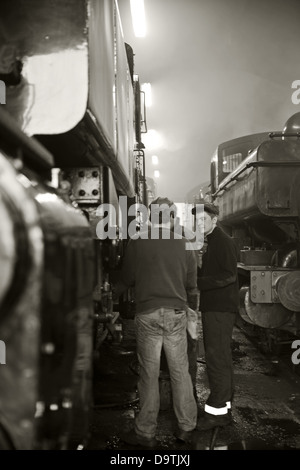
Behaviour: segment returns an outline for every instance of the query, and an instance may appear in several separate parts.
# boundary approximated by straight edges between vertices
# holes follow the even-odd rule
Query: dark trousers
[[[211,407],[216,408],[222,408],[226,407],[226,402],[231,401],[234,389],[233,371],[231,343],[233,328],[236,317],[236,313],[226,312],[202,312],[203,337],[205,352],[206,368],[210,390],[210,394],[206,403]]]

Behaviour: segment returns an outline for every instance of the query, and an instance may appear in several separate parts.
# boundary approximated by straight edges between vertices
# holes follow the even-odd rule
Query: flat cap
[[[203,210],[208,213],[215,215],[219,215],[219,208],[215,204],[208,202],[204,201],[206,202],[198,202],[195,207],[193,207],[191,212],[194,215],[201,210],[202,210],[202,207],[201,207],[203,204]]]

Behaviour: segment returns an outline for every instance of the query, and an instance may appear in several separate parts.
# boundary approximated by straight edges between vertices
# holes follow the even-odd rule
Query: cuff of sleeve
[[[196,294],[192,294],[194,295],[188,295],[188,305],[191,309],[196,310],[198,310],[198,295]]]

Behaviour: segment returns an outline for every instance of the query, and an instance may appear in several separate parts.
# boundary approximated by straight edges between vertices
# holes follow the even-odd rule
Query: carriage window
[[[225,152],[223,152],[222,158],[223,172],[225,173],[229,173],[233,171],[242,161],[242,153],[237,153],[229,155],[224,155]]]
[[[213,193],[217,190],[219,182],[218,181],[218,157],[217,150],[216,150],[213,155],[212,159],[211,160],[211,169],[210,167],[211,173],[211,192]]]

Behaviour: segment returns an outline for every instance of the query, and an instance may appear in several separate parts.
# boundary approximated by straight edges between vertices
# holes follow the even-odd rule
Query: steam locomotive
[[[99,338],[104,336],[107,323],[111,334],[117,333],[117,321],[112,302],[110,271],[118,267],[123,251],[123,241],[119,235],[113,239],[98,239],[96,228],[102,216],[98,208],[104,203],[118,209],[120,195],[130,205],[138,203],[147,204],[144,153],[141,135],[145,128],[139,79],[134,70],[134,55],[131,47],[124,42],[117,0],[3,0],[1,4],[0,33],[0,81],[5,84],[5,104],[0,105],[0,339],[6,350],[6,361],[0,365],[0,449],[69,449],[85,446],[92,400],[93,358]],[[119,220],[115,221],[117,236]]]
[[[211,160],[211,173],[210,190],[206,197],[218,204],[220,212],[219,221],[224,230],[234,238],[239,254],[238,268],[240,289],[240,320],[265,332],[270,348],[289,342],[294,338],[299,337],[300,327],[300,152],[300,113],[296,113],[287,120],[282,132],[268,132],[248,135],[225,142],[218,146]]]

